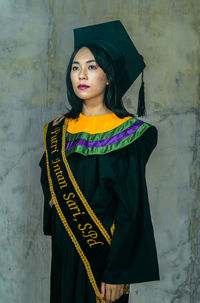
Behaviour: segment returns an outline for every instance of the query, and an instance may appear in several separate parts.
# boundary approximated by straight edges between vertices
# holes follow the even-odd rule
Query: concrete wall
[[[51,248],[50,238],[42,235],[42,223],[43,199],[40,183],[40,170],[38,163],[43,151],[43,125],[66,111],[67,102],[65,84],[65,71],[73,46],[73,37],[72,28],[119,19],[123,22],[138,49],[143,55],[147,66],[144,75],[148,116],[144,119],[157,126],[159,133],[159,143],[148,164],[147,172],[151,209],[159,258],[161,281],[131,285],[130,303],[195,303],[200,302],[199,283],[199,210],[199,163],[197,157],[197,150],[199,146],[198,90],[199,55],[198,20],[198,0],[185,1],[139,0],[72,0],[33,0],[0,0],[0,45],[0,67],[1,85],[0,118],[1,122],[0,133],[0,157],[1,161],[0,174],[1,197],[0,210],[0,303],[42,303],[49,302],[49,287]],[[123,101],[131,112],[136,112],[137,96],[140,81],[140,77],[126,94]]]

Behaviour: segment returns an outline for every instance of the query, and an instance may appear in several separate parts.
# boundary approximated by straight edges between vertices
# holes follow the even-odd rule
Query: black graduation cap
[[[78,48],[84,45],[84,43],[90,42],[91,43],[97,44],[105,49],[109,54],[113,60],[114,66],[119,83],[119,93],[121,98],[127,90],[132,84],[140,74],[142,71],[142,82],[141,87],[139,92],[138,103],[137,115],[142,117],[145,113],[144,93],[143,70],[146,66],[143,60],[143,58],[138,52],[120,20],[115,20],[117,21],[112,21],[88,26],[74,29],[74,48]]]

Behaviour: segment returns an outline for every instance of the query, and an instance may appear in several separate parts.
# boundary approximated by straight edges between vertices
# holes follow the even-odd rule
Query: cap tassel
[[[138,102],[137,115],[138,117],[146,115],[145,114],[145,102],[144,87],[143,74],[143,70],[142,73],[142,82],[139,92],[138,98]]]

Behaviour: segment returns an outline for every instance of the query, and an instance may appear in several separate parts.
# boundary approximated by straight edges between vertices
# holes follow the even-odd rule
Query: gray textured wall
[[[73,45],[72,28],[117,19],[121,19],[134,41],[138,49],[143,55],[147,65],[144,76],[148,116],[144,119],[157,126],[159,133],[159,143],[148,164],[147,172],[151,209],[158,251],[161,276],[161,281],[131,285],[131,303],[195,303],[200,302],[199,284],[198,279],[200,273],[199,246],[199,197],[198,193],[199,163],[197,158],[198,140],[198,82],[199,62],[198,17],[200,13],[198,9],[198,0],[177,0],[173,1],[151,0],[100,0],[43,0],[0,0],[0,39],[1,47],[0,51],[1,101],[0,118],[1,122],[0,133],[1,158],[0,177],[1,195],[0,210],[0,303],[49,303],[49,285],[51,249],[50,238],[42,235],[42,225],[43,198],[40,185],[40,171],[38,163],[43,151],[42,133],[44,124],[65,112],[67,103],[65,91],[65,70]],[[125,104],[130,111],[135,112],[140,78],[124,97]]]

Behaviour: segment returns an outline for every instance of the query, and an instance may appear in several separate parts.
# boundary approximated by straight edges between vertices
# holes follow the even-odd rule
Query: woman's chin
[[[76,91],[75,93],[79,98],[83,99],[92,97],[90,93],[89,95],[88,92],[84,91]]]

